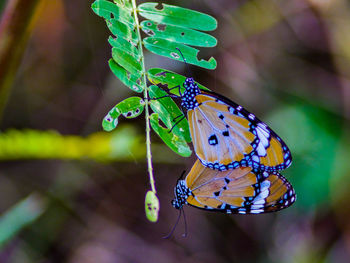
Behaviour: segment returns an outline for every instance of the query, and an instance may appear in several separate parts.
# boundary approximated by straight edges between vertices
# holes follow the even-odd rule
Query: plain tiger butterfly
[[[219,171],[203,166],[198,159],[184,180],[178,180],[175,190],[175,199],[171,201],[174,208],[182,210],[183,205],[187,204],[194,207],[211,211],[223,212],[229,214],[255,214],[279,211],[290,206],[295,202],[296,198],[295,192],[291,184],[281,175],[277,171],[271,172],[263,171],[250,167],[240,167],[224,171]]]
[[[196,83],[193,78],[186,78],[183,84],[184,92],[179,89],[181,100],[181,107],[187,111],[187,118],[189,123],[191,136],[196,154],[204,166],[221,171],[248,166],[271,172],[285,169],[291,165],[292,157],[288,148],[281,138],[267,125],[245,109],[227,98],[214,92],[201,90]],[[177,48],[181,55],[185,63],[187,63],[181,51]]]

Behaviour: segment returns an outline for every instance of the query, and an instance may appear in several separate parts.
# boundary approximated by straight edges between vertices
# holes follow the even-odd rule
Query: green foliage
[[[178,96],[180,95],[179,90],[178,88],[170,89],[173,87],[175,87],[179,85],[179,83],[183,83],[185,81],[186,77],[168,70],[163,69],[159,68],[153,68],[149,70],[148,71],[148,77],[149,81],[156,85],[160,85],[168,89],[168,92]],[[210,90],[197,82],[196,83],[200,89],[205,90]],[[185,89],[182,85],[179,86],[179,87],[182,94],[185,90]]]
[[[154,37],[168,40],[174,42],[182,43],[187,45],[205,47],[211,47],[216,46],[217,40],[212,36],[208,34],[188,28],[178,26],[161,24],[148,20],[146,20],[141,23],[142,30],[150,36],[154,36]]]
[[[112,59],[109,60],[109,65],[111,70],[123,83],[124,84],[134,91],[137,92],[142,92],[144,88],[140,84],[140,78],[127,72],[127,71]]]
[[[153,84],[162,84],[175,94],[178,89],[184,81],[186,77],[160,69],[152,69],[146,71],[143,52],[143,47],[155,54],[183,62],[185,57],[187,63],[209,69],[215,69],[217,64],[213,56],[207,60],[198,58],[199,49],[188,46],[213,47],[217,42],[215,38],[208,34],[199,31],[211,31],[217,27],[217,22],[213,17],[196,11],[175,6],[164,4],[159,8],[157,3],[144,3],[136,7],[135,1],[121,0],[115,1],[97,0],[91,5],[94,12],[105,19],[107,25],[114,37],[110,36],[108,40],[112,47],[112,57],[109,61],[110,70],[127,86],[135,92],[144,92],[145,101],[139,97],[130,97],[117,104],[103,119],[102,126],[105,131],[111,131],[117,127],[119,115],[122,115],[127,118],[133,118],[139,116],[145,109],[146,123],[146,140],[148,167],[151,188],[146,197],[145,206],[147,219],[152,222],[156,222],[158,217],[159,202],[155,195],[156,192],[154,182],[151,158],[150,137],[150,126],[168,147],[181,156],[188,157],[192,152],[187,144],[191,141],[188,123],[183,114],[174,102],[165,91],[154,85],[147,87],[146,82],[146,75]],[[137,13],[148,20],[139,23]],[[149,36],[142,40],[140,29]],[[154,112],[150,115],[148,105]],[[184,59],[178,50],[182,52]],[[146,198],[152,198],[152,202]],[[164,123],[165,127],[160,122]]]
[[[138,92],[142,92],[145,86],[144,80],[142,77],[142,69],[141,60],[142,52],[137,45],[140,40],[135,29],[137,25],[132,10],[132,5],[130,1],[115,1],[113,2],[105,0],[96,0],[92,5],[93,11],[98,15],[104,18],[109,29],[114,36],[109,38],[109,42],[112,47],[112,54],[113,60],[108,61],[112,71],[122,82],[134,91]]]
[[[154,53],[163,56],[183,62],[183,59],[176,48],[180,49],[186,59],[186,62],[197,66],[209,69],[216,69],[216,60],[211,57],[208,61],[203,59],[199,60],[197,57],[199,50],[186,45],[210,47],[215,46],[217,42],[215,38],[208,34],[196,30],[209,31],[216,29],[217,23],[213,17],[193,10],[182,8],[165,4],[159,9],[156,7],[158,3],[144,3],[139,6],[140,15],[148,19],[141,24],[141,27],[144,32],[150,36],[144,39],[143,41],[145,48]]]
[[[180,26],[186,28],[192,28],[197,30],[206,31],[211,31],[216,29],[217,25],[217,21],[212,17],[208,15],[192,10],[175,6],[165,4],[161,4],[160,8],[157,7],[158,3],[144,3],[138,6],[141,16],[161,24],[167,24]]]
[[[155,113],[150,116],[151,126],[153,129],[159,136],[172,150],[176,152],[180,155],[184,157],[190,156],[192,152],[188,146],[187,142],[191,142],[188,123],[184,115],[173,101],[169,97],[165,97],[165,98],[157,100],[151,100],[150,104],[151,108]],[[151,85],[149,93],[151,98],[159,98],[168,94],[157,86]],[[162,127],[159,123],[159,119],[165,124],[167,128]]]
[[[164,97],[163,99],[153,100],[150,101],[150,105],[152,110],[159,115],[159,117],[169,130],[172,129],[172,133],[176,136],[180,137],[182,139],[186,142],[192,142],[189,131],[189,126],[184,114],[178,107],[170,97],[165,97],[168,94],[157,86],[153,85],[149,87],[149,92],[150,98],[155,98]]]
[[[118,123],[118,119],[120,115],[122,115],[127,118],[134,118],[138,116],[143,112],[145,104],[144,103],[143,99],[139,97],[130,97],[115,105],[104,118],[102,124],[104,130],[107,131],[111,131],[117,127]]]
[[[185,141],[183,140],[179,137],[170,132],[169,133],[169,129],[162,127],[159,123],[159,117],[157,113],[153,113],[152,115],[151,113],[150,120],[151,126],[153,129],[163,140],[169,147],[171,149],[175,152],[184,157],[189,157],[192,153]]]
[[[104,18],[109,29],[114,36],[110,36],[108,40],[112,47],[112,57],[109,61],[110,70],[127,86],[135,92],[149,92],[152,99],[149,104],[154,113],[150,118],[151,127],[168,146],[181,156],[188,156],[192,153],[187,144],[191,141],[186,118],[179,123],[173,120],[182,113],[170,98],[156,99],[160,97],[168,96],[167,94],[154,87],[147,87],[145,74],[153,84],[161,84],[169,89],[183,84],[185,77],[163,69],[151,69],[147,71],[144,67],[144,59],[142,46],[155,54],[163,56],[182,62],[183,59],[176,48],[180,49],[186,59],[187,63],[210,69],[216,69],[216,61],[213,57],[208,60],[197,58],[199,50],[190,46],[207,47],[213,47],[218,43],[214,37],[201,31],[210,31],[216,29],[217,23],[213,17],[196,11],[175,6],[164,4],[159,8],[157,3],[144,3],[138,6],[135,12],[131,1],[123,0],[118,1],[96,0],[92,5],[93,12]],[[118,117],[122,114],[127,117],[133,118],[142,113],[145,105],[140,100],[133,97],[117,104],[105,117],[102,125],[105,131],[112,131],[118,124]],[[149,36],[141,40],[139,28]],[[139,23],[136,14],[137,13],[147,19]],[[173,89],[168,91],[179,96],[178,89]],[[161,126],[160,119],[166,127]],[[200,88],[206,89],[202,85]]]
[[[127,52],[120,48],[112,48],[112,57],[115,62],[116,60],[118,64],[124,68],[131,74],[137,76],[139,79],[141,76],[141,70],[142,68],[140,64],[134,56],[132,56]]]
[[[214,58],[210,58],[208,61],[203,59],[199,60],[197,57],[199,50],[185,45],[160,38],[149,37],[144,40],[144,46],[150,51],[156,54],[167,57],[174,60],[183,61],[182,55],[175,49],[179,48],[186,59],[187,63],[202,67],[208,69],[216,69],[216,61]]]

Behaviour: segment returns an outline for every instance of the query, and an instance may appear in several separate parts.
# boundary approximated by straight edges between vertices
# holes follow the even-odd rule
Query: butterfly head
[[[195,82],[193,78],[186,78],[185,82],[183,84],[185,90],[181,97],[182,100],[181,105],[188,110],[194,109],[194,108],[198,106],[198,102],[196,101],[195,96],[201,93],[201,92],[198,86]]]
[[[181,209],[183,206],[183,205],[187,203],[187,198],[191,195],[191,191],[186,185],[185,181],[183,180],[179,180],[175,188],[174,189],[175,198],[171,201],[172,206],[177,209]]]

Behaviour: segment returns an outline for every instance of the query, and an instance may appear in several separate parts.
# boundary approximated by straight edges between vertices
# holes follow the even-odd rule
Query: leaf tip
[[[117,126],[118,122],[118,119],[113,119],[111,115],[109,114],[107,114],[104,118],[102,122],[102,126],[104,130],[109,132],[113,130]]]

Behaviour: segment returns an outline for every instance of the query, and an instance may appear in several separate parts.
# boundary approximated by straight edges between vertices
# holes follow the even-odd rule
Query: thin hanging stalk
[[[132,0],[133,9],[134,17],[136,24],[136,29],[139,41],[138,45],[140,53],[143,79],[144,87],[145,112],[146,126],[146,147],[147,151],[146,154],[148,169],[149,176],[150,180],[150,184],[153,192],[156,193],[156,191],[153,173],[152,160],[151,146],[150,131],[149,110],[148,93],[148,88],[146,84],[146,71],[145,66],[142,46],[142,42],[139,22],[137,14],[136,0]]]

